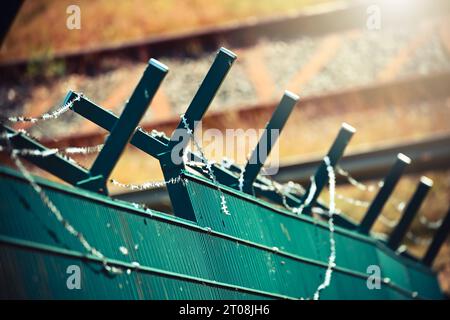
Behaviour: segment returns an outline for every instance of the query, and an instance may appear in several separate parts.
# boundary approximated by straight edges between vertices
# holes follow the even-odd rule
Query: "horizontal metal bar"
[[[79,181],[89,178],[89,172],[61,155],[55,153],[44,157],[27,155],[20,155],[20,156],[38,167],[67,182],[73,185]],[[9,139],[13,147],[19,149],[29,149],[43,151],[48,150],[46,147],[31,138],[4,125],[0,124],[0,132],[3,128],[10,134],[14,135]]]

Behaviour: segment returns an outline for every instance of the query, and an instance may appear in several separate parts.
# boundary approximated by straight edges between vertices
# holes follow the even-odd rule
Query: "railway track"
[[[413,10],[405,10],[391,6],[388,1],[362,1],[354,2],[338,1],[320,5],[293,14],[261,19],[249,19],[243,22],[232,23],[217,27],[205,27],[200,30],[172,35],[163,35],[116,45],[97,47],[74,51],[60,52],[52,56],[51,60],[63,62],[67,73],[81,73],[91,75],[110,69],[114,65],[114,61],[122,60],[146,62],[150,57],[198,57],[209,51],[213,51],[222,46],[234,48],[244,48],[256,45],[262,38],[270,41],[287,40],[300,37],[314,37],[354,29],[365,29],[367,21],[367,8],[371,5],[377,5],[382,13],[383,27],[403,25],[409,25],[414,26],[421,19],[432,17],[440,17],[450,12],[450,3],[444,0],[428,1],[419,1],[413,5]],[[27,59],[11,59],[0,63],[0,82],[15,82],[21,79],[31,61]]]
[[[413,77],[397,81],[393,81],[372,85],[362,86],[358,88],[343,90],[323,95],[313,96],[304,98],[297,104],[295,112],[313,117],[320,115],[344,114],[348,112],[363,111],[385,108],[400,101],[406,105],[413,103],[426,103],[430,101],[446,99],[449,93],[450,72],[424,76]],[[204,128],[210,127],[221,130],[235,126],[235,122],[238,118],[249,127],[261,127],[270,116],[277,104],[271,102],[229,110],[208,112],[203,119]],[[79,146],[94,145],[102,143],[104,139],[104,133],[96,130],[89,133],[74,134],[57,139],[51,137],[42,139],[44,144],[50,147],[62,148],[72,146]],[[156,130],[169,134],[175,127],[179,120],[179,116],[172,116],[172,118],[162,121],[147,122],[141,126],[147,131]]]

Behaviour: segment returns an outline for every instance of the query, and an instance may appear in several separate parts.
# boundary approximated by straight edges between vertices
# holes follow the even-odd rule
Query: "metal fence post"
[[[197,124],[202,118],[212,101],[236,58],[235,54],[227,49],[221,48],[218,52],[214,61],[184,115],[185,120],[193,136],[195,133],[195,128]],[[161,155],[160,160],[160,164],[166,181],[180,176],[184,169],[184,163],[175,164],[172,158],[174,150],[184,150],[189,143],[188,135],[184,133],[184,137],[181,140],[173,134],[168,144],[167,152]],[[195,213],[192,207],[191,201],[184,185],[178,183],[174,184],[168,184],[167,187],[175,215],[194,221],[196,222]],[[184,123],[181,120],[176,130],[187,131]],[[177,153],[177,157],[182,156]]]
[[[358,230],[360,233],[367,234],[369,233],[378,216],[381,212],[384,206],[392,192],[399,180],[407,165],[411,162],[410,158],[400,153],[397,156],[396,161],[388,174],[384,180],[383,185],[370,205],[368,210],[366,214],[360,224]]]
[[[396,250],[400,245],[408,229],[420,207],[433,184],[432,180],[426,177],[422,176],[418,185],[412,197],[408,203],[400,220],[390,235],[387,244],[391,249]]]
[[[344,151],[348,144],[351,138],[356,131],[353,127],[346,123],[343,123],[339,132],[327,154],[330,161],[330,165],[334,167],[343,155]],[[305,213],[310,214],[310,207],[316,203],[318,197],[327,183],[328,179],[327,165],[323,160],[315,172],[314,178],[314,182],[316,187],[312,199],[309,203],[309,208],[306,207]],[[311,183],[302,199],[302,203],[304,203],[308,196],[312,185]]]
[[[89,190],[107,193],[106,184],[109,177],[113,169],[133,134],[139,122],[143,116],[168,71],[166,66],[154,59],[151,59],[142,77],[125,107],[120,118],[115,124],[102,149],[93,164],[90,171],[90,178],[77,182],[78,186]]]
[[[253,194],[253,184],[271,151],[273,146],[277,141],[278,136],[288,119],[294,107],[298,101],[299,97],[290,91],[285,91],[285,92],[281,100],[268,123],[258,143],[254,149],[250,158],[247,162],[244,168],[243,181],[244,179],[243,191],[249,194]],[[272,135],[273,131],[271,130],[278,130],[274,140]]]
[[[423,263],[428,266],[431,266],[441,247],[447,238],[449,234],[450,230],[450,207],[441,225],[434,236],[433,240],[428,249],[422,260]]]

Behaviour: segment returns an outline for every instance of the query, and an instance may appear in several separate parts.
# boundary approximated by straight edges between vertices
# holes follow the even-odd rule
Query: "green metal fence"
[[[431,184],[424,178],[406,207],[403,218],[387,242],[371,237],[370,231],[410,159],[400,154],[393,162],[393,166],[360,224],[334,212],[332,198],[329,207],[317,199],[328,183],[333,190],[333,171],[356,129],[344,123],[328,152],[312,177],[310,185],[300,195],[290,191],[280,191],[275,183],[259,174],[274,142],[263,134],[249,162],[242,168],[233,164],[227,167],[211,163],[207,160],[194,136],[196,122],[202,118],[237,56],[222,47],[178,126],[184,137],[150,133],[136,127],[168,71],[167,67],[152,58],[120,117],[109,112],[77,93],[69,92],[63,108],[69,108],[111,132],[90,169],[84,168],[40,144],[28,135],[0,123],[0,150],[7,151],[21,173],[0,166],[0,297],[8,298],[215,299],[288,299],[311,298],[340,299],[386,299],[443,298],[435,275],[429,268],[450,227],[450,213],[443,221],[423,261],[396,251]],[[160,161],[174,212],[173,216],[109,197],[107,185],[111,173],[128,142]],[[267,125],[266,130],[281,130],[299,97],[287,91]],[[66,286],[67,267],[74,264],[82,269],[84,287],[80,290],[71,290]],[[19,157],[57,176],[71,186],[31,176]],[[193,140],[199,151],[187,153],[187,157],[195,162],[174,163],[171,157],[175,147],[186,147],[189,140]],[[382,270],[375,278],[369,271],[372,265]],[[267,156],[259,157],[259,148],[266,148]],[[379,281],[379,289],[368,285],[369,281]],[[21,117],[8,120],[29,121]],[[54,117],[48,114],[38,120]]]
[[[214,186],[193,176],[188,176],[189,194],[197,198],[200,191],[208,201],[196,201],[199,224],[165,214],[136,208],[128,203],[111,199],[105,196],[38,179],[51,199],[64,213],[67,219],[98,249],[108,258],[108,263],[121,269],[120,273],[106,272],[100,259],[87,255],[77,239],[73,237],[51,216],[42,201],[20,175],[10,169],[2,168],[0,188],[2,199],[0,206],[0,249],[2,298],[100,298],[125,299],[144,298],[167,299],[230,299],[291,298],[310,297],[323,278],[328,254],[327,231],[322,224],[273,209],[266,203],[241,195],[236,197],[237,191],[225,190],[233,215],[222,215],[214,200],[217,191]],[[397,256],[371,238],[338,228],[336,232],[338,259],[330,287],[323,291],[323,299],[379,299],[440,298],[441,294],[435,275],[422,265]],[[368,276],[366,269],[368,265],[379,265],[390,282],[382,282],[381,290],[369,290],[366,284]],[[72,264],[81,266],[84,286],[79,290],[67,290],[65,268]],[[121,247],[127,248],[128,254],[122,254]]]

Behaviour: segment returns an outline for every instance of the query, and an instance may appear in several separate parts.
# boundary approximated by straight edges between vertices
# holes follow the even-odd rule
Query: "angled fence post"
[[[370,205],[368,210],[360,224],[358,228],[359,233],[368,234],[380,213],[399,180],[407,165],[409,165],[411,161],[409,157],[408,157],[403,154],[399,153],[397,157],[396,161],[393,166],[384,180],[383,185]]]
[[[265,129],[249,160],[247,162],[244,168],[243,181],[243,191],[249,194],[253,194],[253,184],[271,151],[271,150],[289,117],[294,107],[298,101],[299,97],[290,91],[285,91],[285,92],[281,100],[271,118],[267,124]],[[276,131],[275,140],[272,135],[274,129]]]
[[[101,151],[95,160],[90,171],[90,177],[77,183],[79,187],[107,194],[106,183],[112,171],[132,136],[139,122],[143,116],[168,71],[166,66],[154,59],[151,59],[142,77],[129,100],[126,104],[121,116],[112,129]]]
[[[342,156],[346,147],[356,130],[353,127],[346,123],[343,123],[339,132],[330,149],[327,154],[330,162],[330,165],[334,168]],[[317,169],[313,177],[315,186],[314,194],[310,195],[309,194],[311,190],[312,184],[308,187],[307,191],[302,198],[302,204],[306,201],[308,197],[310,197],[308,206],[304,209],[306,214],[310,214],[310,207],[315,204],[316,201],[328,181],[328,177],[327,166],[324,160],[323,160]]]
[[[222,47],[218,53],[211,67],[188,108],[184,116],[189,127],[194,134],[196,122],[200,121],[218,90],[236,57],[232,52]],[[171,140],[165,137],[159,138],[145,132],[138,128],[131,138],[130,143],[159,160],[166,181],[179,177],[185,168],[183,163],[175,164],[172,160],[172,153],[176,146],[178,151],[184,149],[188,143],[189,137],[185,135],[181,141],[178,136],[172,135]],[[74,111],[97,124],[108,131],[112,131],[119,119],[113,114],[85,99],[81,98],[73,107]],[[171,184],[167,184],[167,187],[175,215],[191,220],[195,221],[195,216],[186,188],[181,182]],[[184,133],[186,133],[186,129],[182,120],[177,127]],[[191,154],[197,161],[201,160],[197,154]],[[75,94],[69,93],[67,100]]]
[[[387,244],[392,250],[397,250],[401,243],[407,231],[418,211],[426,196],[431,188],[433,184],[432,180],[426,177],[422,176],[418,185],[412,197],[408,203],[400,220],[390,235]]]
[[[183,117],[185,118],[179,124],[176,131],[169,140],[167,151],[160,158],[160,164],[166,181],[180,176],[184,169],[184,163],[173,163],[173,156],[177,157],[181,157],[181,153],[173,154],[175,150],[183,152],[189,142],[189,134],[186,129],[185,122],[194,136],[196,125],[202,118],[212,101],[236,58],[235,54],[227,49],[221,48],[218,52],[214,61],[207,74],[201,84]],[[175,215],[194,221],[196,220],[194,211],[188,194],[185,187],[179,183],[174,184],[168,184],[167,187]],[[176,133],[180,133],[181,129],[185,136],[177,136]]]
[[[425,255],[422,260],[423,263],[428,266],[431,266],[441,247],[447,238],[449,234],[450,230],[450,207],[441,225],[437,231]]]

